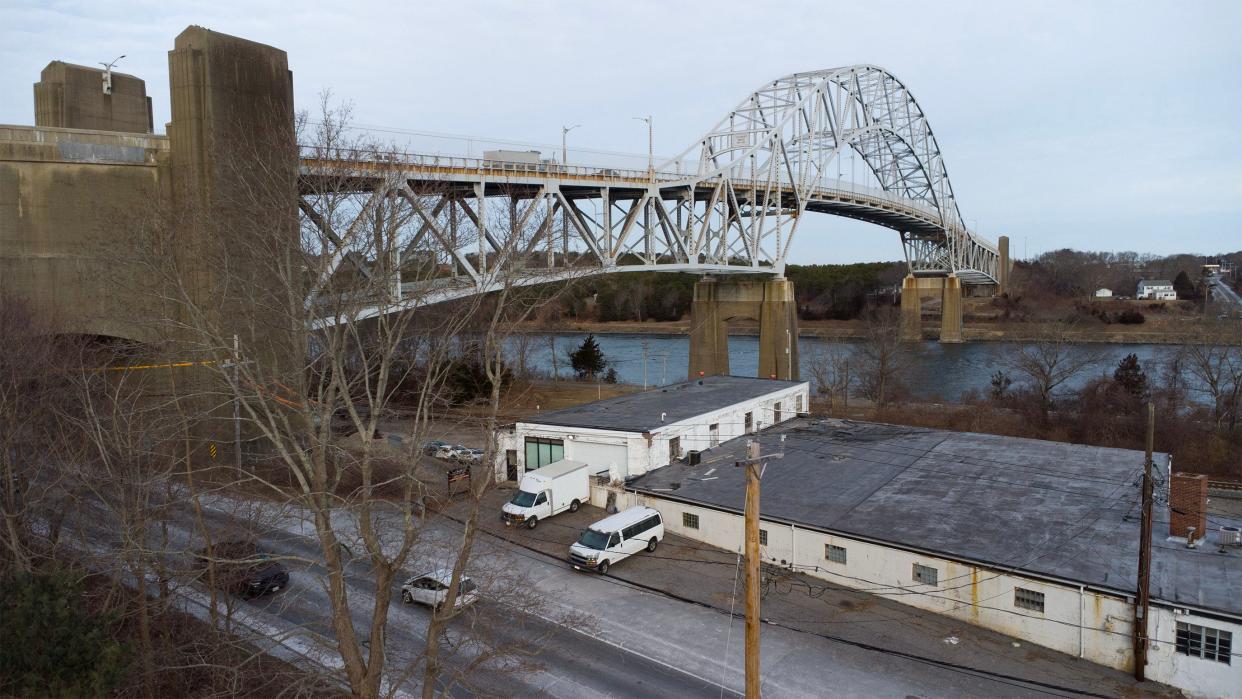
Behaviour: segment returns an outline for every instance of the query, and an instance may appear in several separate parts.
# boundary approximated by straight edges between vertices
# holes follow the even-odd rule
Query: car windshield
[[[607,547],[609,535],[591,529],[587,529],[578,540],[578,544],[591,549],[600,550],[605,550]]]
[[[519,490],[509,502],[519,507],[529,507],[533,505],[536,497],[536,494],[525,491]]]

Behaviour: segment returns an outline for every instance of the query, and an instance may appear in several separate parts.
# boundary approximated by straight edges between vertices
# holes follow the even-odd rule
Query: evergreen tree
[[[999,400],[1003,398],[1009,388],[1012,384],[1012,379],[1003,371],[998,370],[991,378],[991,395],[994,400]]]
[[[1114,380],[1132,396],[1141,397],[1147,393],[1147,378],[1135,354],[1131,353],[1122,359],[1114,372]]]
[[[598,374],[604,371],[607,366],[607,360],[593,334],[589,334],[578,348],[569,353],[569,359],[571,366],[579,379],[592,379]]]
[[[122,677],[126,666],[126,649],[111,638],[110,627],[114,620],[87,612],[76,578],[64,572],[9,575],[0,580],[0,617],[3,621],[3,640],[0,644],[0,696],[80,697],[87,696],[106,696]]]
[[[1191,280],[1188,274],[1183,270],[1178,273],[1173,282],[1174,289],[1177,294],[1179,299],[1194,299],[1198,297],[1198,292],[1195,284]]]

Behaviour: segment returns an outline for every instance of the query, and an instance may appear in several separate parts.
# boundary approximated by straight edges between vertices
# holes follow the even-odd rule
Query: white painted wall
[[[1150,636],[1157,641],[1149,648],[1147,674],[1150,679],[1181,688],[1192,696],[1219,699],[1242,697],[1242,639],[1242,624],[1207,618],[1190,613],[1178,613],[1170,609],[1161,608],[1152,610],[1153,629],[1149,629]],[[1178,621],[1232,632],[1233,655],[1231,664],[1176,653],[1176,626]]]
[[[1111,592],[1086,589],[1067,583],[1030,578],[848,537],[831,535],[763,520],[760,528],[767,531],[767,545],[760,548],[766,561],[793,566],[795,570],[846,587],[863,588],[907,605],[956,618],[1020,639],[1128,672],[1132,671],[1133,606],[1126,598]],[[1185,690],[1193,697],[1242,697],[1242,657],[1229,665],[1175,653],[1175,620],[1171,610],[1153,608],[1155,646],[1149,656],[1148,677]],[[631,492],[632,502],[660,510],[667,531],[728,550],[742,551],[744,519],[738,515]],[[1015,606],[1015,587],[1044,593],[1046,602],[1043,613]],[[913,563],[937,568],[940,582],[935,586],[914,583]],[[1234,632],[1235,654],[1242,645],[1242,626],[1211,620],[1201,620],[1194,623]],[[825,544],[847,548],[847,564],[833,563],[826,558]],[[698,530],[683,526],[683,513],[692,513],[699,517]],[[1012,563],[1018,566],[1039,552],[1021,551]],[[1194,616],[1178,616],[1188,621]]]
[[[692,419],[668,424],[651,431],[649,438],[640,433],[572,427],[566,427],[519,422],[510,429],[501,429],[497,435],[497,478],[506,478],[506,450],[516,450],[519,464],[518,476],[525,472],[525,438],[538,437],[564,440],[565,458],[584,461],[590,465],[592,474],[607,470],[614,482],[670,464],[669,441],[679,437],[682,454],[690,450],[705,450],[711,447],[710,424],[718,425],[718,444],[745,434],[745,413],[752,412],[755,431],[771,425],[775,416],[776,404],[781,405],[781,422],[797,417],[797,412],[805,412],[809,405],[809,383],[802,383],[778,390],[766,395],[703,414]]]

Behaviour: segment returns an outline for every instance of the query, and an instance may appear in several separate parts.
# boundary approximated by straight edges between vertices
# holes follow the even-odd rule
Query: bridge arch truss
[[[713,273],[783,273],[799,224],[808,213],[826,213],[870,222],[898,231],[912,275],[956,275],[966,284],[995,283],[1000,276],[997,248],[966,229],[938,146],[926,116],[907,88],[890,73],[873,65],[786,75],[757,89],[682,154],[647,171],[563,164],[554,161],[516,162],[428,155],[303,148],[299,185],[304,229],[327,263],[316,290],[343,272],[358,277],[385,276],[378,288],[391,297],[370,312],[493,290],[505,284],[537,284],[579,275],[641,270]],[[841,180],[841,156],[852,149],[871,176],[870,186],[858,186]],[[431,274],[401,274],[419,264]]]

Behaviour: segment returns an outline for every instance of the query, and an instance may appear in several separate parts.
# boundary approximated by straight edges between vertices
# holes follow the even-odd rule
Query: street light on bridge
[[[562,165],[567,165],[567,144],[566,137],[569,132],[581,126],[580,123],[579,125],[569,126],[562,126]]]
[[[644,117],[632,117],[636,120],[646,121],[648,128],[648,170],[649,178],[654,179],[653,144],[653,119],[651,115]]]

